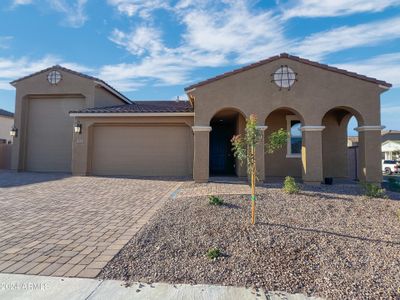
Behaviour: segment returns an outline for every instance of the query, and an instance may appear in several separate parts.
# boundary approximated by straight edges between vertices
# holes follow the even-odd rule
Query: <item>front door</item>
[[[233,155],[232,149],[231,140],[235,132],[235,127],[233,122],[228,122],[225,120],[218,120],[211,124],[212,130],[210,133],[210,175],[235,175],[235,159]]]

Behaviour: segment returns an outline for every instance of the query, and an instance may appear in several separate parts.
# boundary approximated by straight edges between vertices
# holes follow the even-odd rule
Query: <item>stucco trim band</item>
[[[175,112],[177,113],[69,113],[70,117],[170,117],[189,116],[195,116],[194,112],[189,112],[185,113],[179,112]]]
[[[212,127],[208,126],[192,126],[193,133],[194,132],[210,132],[212,129]]]
[[[313,126],[309,125],[311,126],[302,126],[301,129],[302,132],[307,131],[321,131],[325,129],[325,126]]]
[[[264,131],[269,127],[267,126],[256,126],[256,129]]]
[[[368,131],[380,131],[384,129],[385,127],[386,126],[375,125],[371,125],[367,126],[361,126],[353,129],[359,132]]]

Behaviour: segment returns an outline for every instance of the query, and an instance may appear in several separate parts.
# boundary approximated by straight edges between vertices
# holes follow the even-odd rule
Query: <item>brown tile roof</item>
[[[69,113],[157,113],[194,112],[193,108],[189,101],[172,101],[158,100],[156,101],[135,101],[134,103],[125,105],[111,106],[95,108],[88,108],[78,111],[72,111]]]
[[[281,55],[277,55],[257,62],[222,74],[197,83],[189,86],[184,89],[187,91],[197,87],[205,85],[223,78],[228,77],[241,72],[275,61],[281,58],[284,58],[316,67],[325,70],[334,72],[345,75],[351,77],[366,81],[381,85],[389,88],[393,85],[385,81],[370,77],[365,76],[360,74],[331,66],[295,56],[284,53],[279,54]]]
[[[99,82],[106,86],[107,87],[117,96],[123,100],[127,103],[131,103],[131,101],[125,96],[110,85],[104,81],[96,77],[95,77],[63,67],[59,65],[55,65],[53,66],[45,69],[31,74],[20,78],[9,83],[13,85],[18,82],[37,75],[40,74],[47,72],[51,70],[58,70],[70,73],[76,75],[80,77]]]
[[[14,117],[14,113],[1,109],[0,110],[0,116],[11,117],[13,118]]]

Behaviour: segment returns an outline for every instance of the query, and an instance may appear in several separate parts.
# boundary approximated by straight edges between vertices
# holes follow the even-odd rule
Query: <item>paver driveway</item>
[[[178,180],[113,178],[91,177],[74,177],[56,174],[0,172],[0,272],[59,276],[96,277],[101,270],[148,220],[169,196],[182,183]]]

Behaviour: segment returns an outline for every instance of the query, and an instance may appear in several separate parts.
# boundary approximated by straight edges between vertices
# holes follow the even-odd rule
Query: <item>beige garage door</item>
[[[26,169],[29,171],[52,172],[71,172],[72,141],[73,123],[73,118],[69,117],[69,111],[82,109],[84,102],[84,98],[47,98],[43,99],[29,99],[29,106],[27,130],[27,142]]]
[[[96,175],[122,175],[145,176],[187,176],[191,173],[189,162],[189,151],[190,131],[188,126],[96,126],[93,130],[92,173]]]

